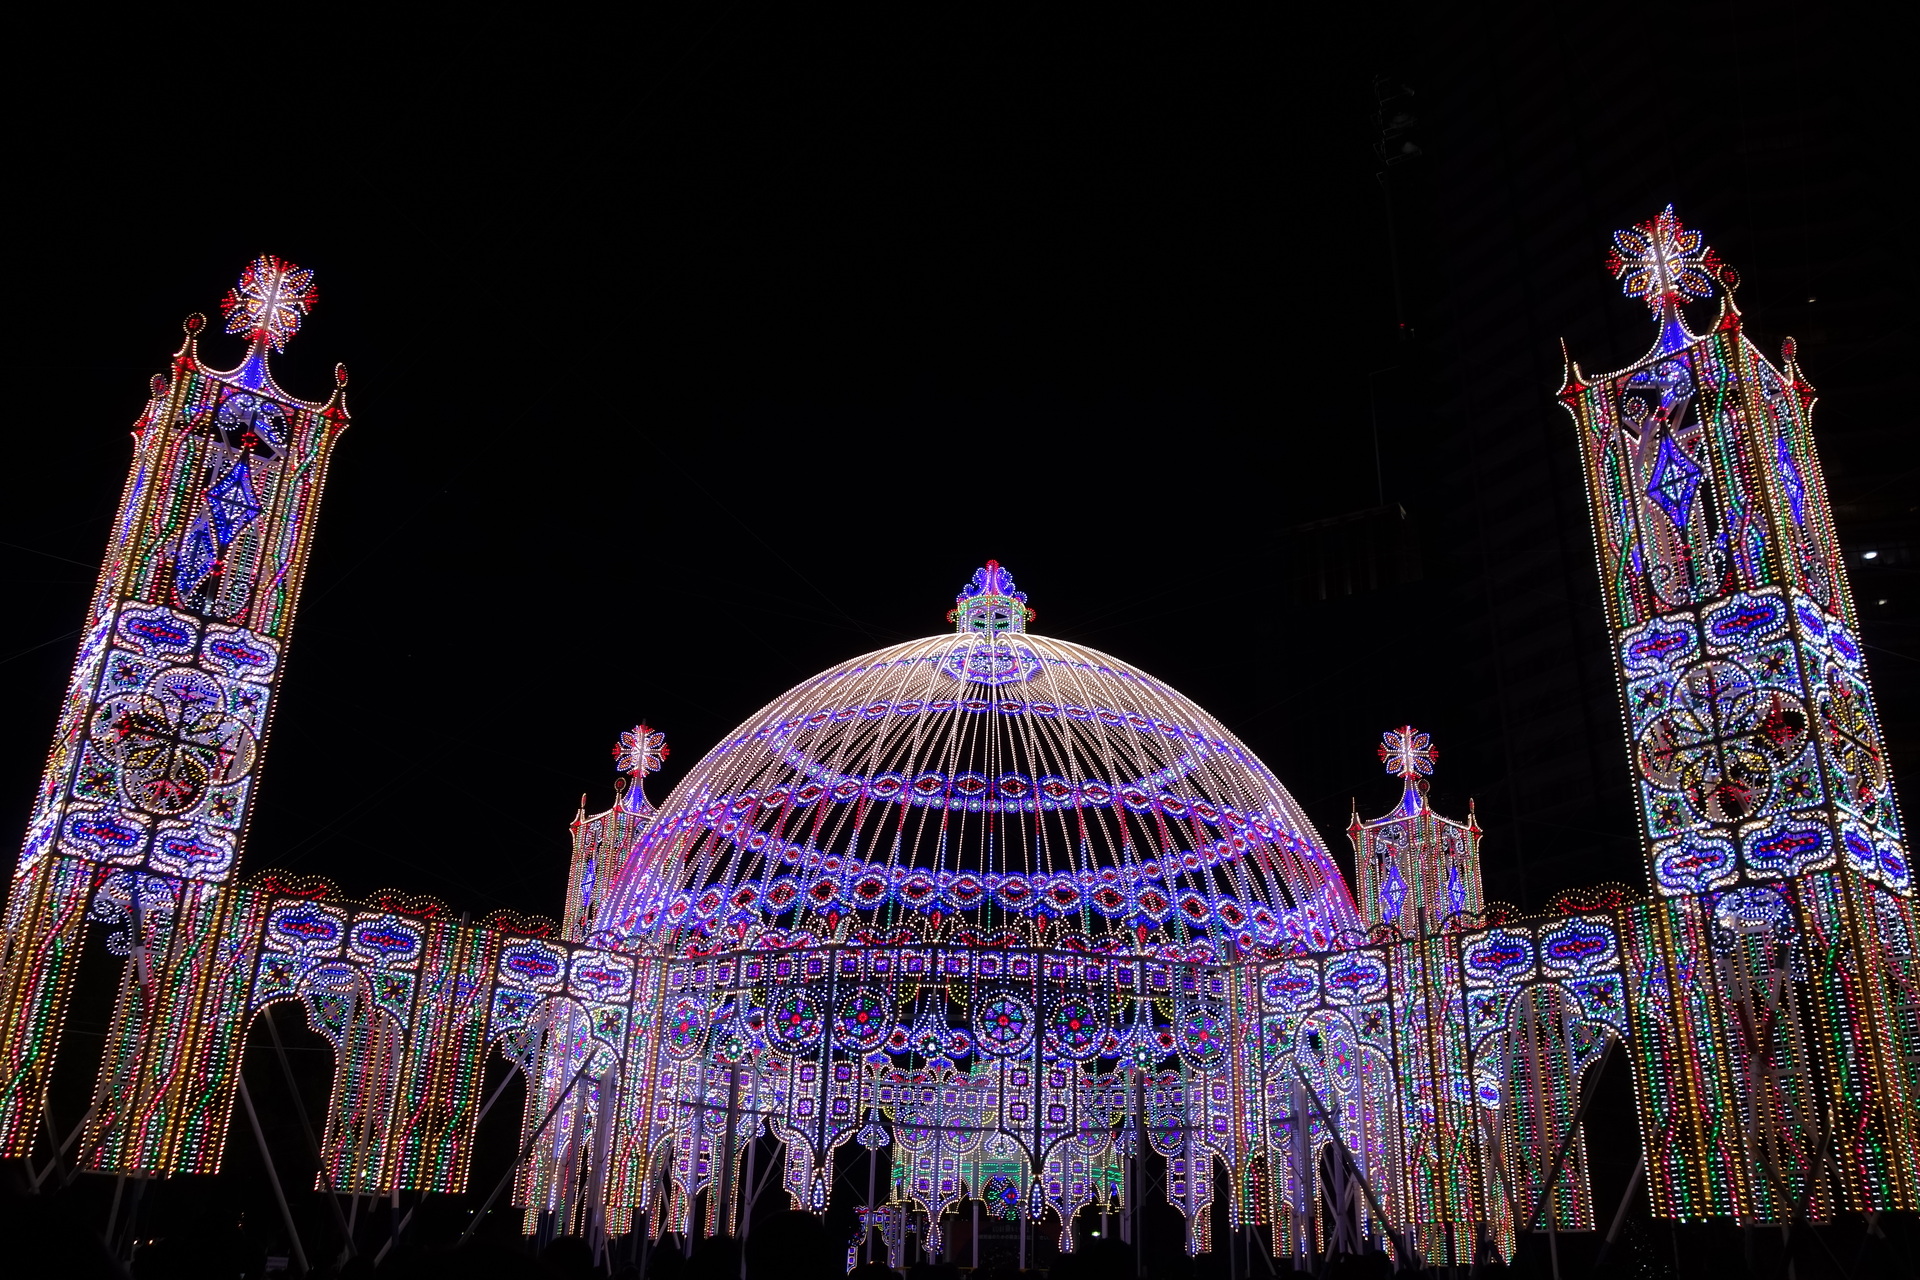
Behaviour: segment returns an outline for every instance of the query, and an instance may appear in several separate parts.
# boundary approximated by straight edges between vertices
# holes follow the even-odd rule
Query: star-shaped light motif
[[[638,725],[632,730],[623,732],[613,751],[620,772],[639,777],[659,771],[670,752],[666,745],[664,732],[652,729],[643,723]]]
[[[1409,725],[1398,729],[1386,731],[1377,752],[1389,773],[1408,779],[1432,774],[1438,753],[1427,733],[1415,730]]]
[[[300,268],[274,255],[262,255],[247,266],[235,287],[221,300],[221,309],[226,318],[225,332],[268,343],[275,352],[283,351],[286,342],[297,331],[317,299],[312,270]]]
[[[1621,281],[1624,295],[1644,300],[1657,313],[1664,307],[1712,296],[1715,279],[1722,277],[1726,269],[1712,249],[1705,245],[1701,231],[1682,228],[1670,205],[1652,219],[1615,233],[1606,261],[1608,271]]]

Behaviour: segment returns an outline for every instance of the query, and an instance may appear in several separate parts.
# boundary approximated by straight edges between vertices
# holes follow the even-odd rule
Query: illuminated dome
[[[633,850],[603,913],[621,944],[744,945],[774,932],[781,941],[986,939],[1012,932],[1019,940],[1148,947],[1198,958],[1301,944],[1319,949],[1358,921],[1344,879],[1295,802],[1259,759],[1207,712],[1164,684],[1106,653],[1028,632],[1033,613],[1006,570],[990,560],[958,598],[954,632],[901,644],[852,659],[796,686],[742,725],[688,772]]]

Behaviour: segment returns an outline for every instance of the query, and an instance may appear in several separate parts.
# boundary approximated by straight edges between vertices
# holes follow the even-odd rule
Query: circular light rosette
[[[1185,1056],[1201,1067],[1210,1065],[1224,1052],[1227,1041],[1226,1021],[1215,1011],[1205,1008],[1191,1010],[1180,1024],[1180,1047]]]
[[[1034,1033],[1034,1011],[1026,1001],[1014,995],[997,995],[983,1002],[975,1018],[975,1039],[982,1052],[990,1056],[1007,1057],[1019,1054],[1031,1044]]]
[[[895,1023],[890,1015],[887,1003],[880,994],[869,988],[858,988],[840,1000],[834,1022],[834,1038],[836,1046],[847,1051],[869,1051],[879,1048],[894,1029]]]
[[[680,999],[667,1013],[663,1023],[663,1042],[668,1055],[684,1060],[697,1055],[705,1038],[707,1020],[705,1012],[699,1003],[691,999]]]
[[[1097,1055],[1102,1045],[1105,1029],[1093,1007],[1087,1000],[1067,997],[1055,1006],[1048,1021],[1049,1046],[1062,1056],[1077,1061],[1085,1061]]]
[[[824,1028],[824,1017],[820,1002],[806,991],[793,990],[784,993],[775,999],[766,1014],[766,1033],[775,1047],[789,1053],[805,1051],[817,1046]]]

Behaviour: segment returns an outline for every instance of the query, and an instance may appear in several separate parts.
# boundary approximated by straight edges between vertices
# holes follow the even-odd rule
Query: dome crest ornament
[[[955,622],[957,634],[996,634],[1022,631],[1038,614],[1027,605],[1027,594],[1016,589],[1011,573],[997,561],[989,559],[982,568],[976,570],[970,582],[956,597],[956,608],[948,613],[948,620]]]
[[[1023,631],[1038,615],[1027,604],[1027,593],[1017,590],[1010,572],[995,560],[988,560],[956,598],[956,606],[947,616],[956,626],[956,633],[970,640],[955,647],[947,656],[942,669],[955,680],[994,687],[1030,681],[1039,672],[1040,661],[1030,649],[1007,638]]]

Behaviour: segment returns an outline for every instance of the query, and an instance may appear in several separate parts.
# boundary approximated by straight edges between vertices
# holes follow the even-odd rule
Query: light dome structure
[[[1028,632],[1033,613],[1005,568],[989,560],[957,598],[953,631],[858,656],[792,688],[733,732],[685,775],[632,851],[602,914],[617,945],[683,948],[705,939],[736,947],[775,931],[783,945],[805,940],[963,941],[1017,935],[1028,944],[1087,942],[1204,960],[1299,945],[1318,950],[1359,922],[1345,881],[1300,809],[1271,771],[1213,716],[1160,681],[1098,650]]]

